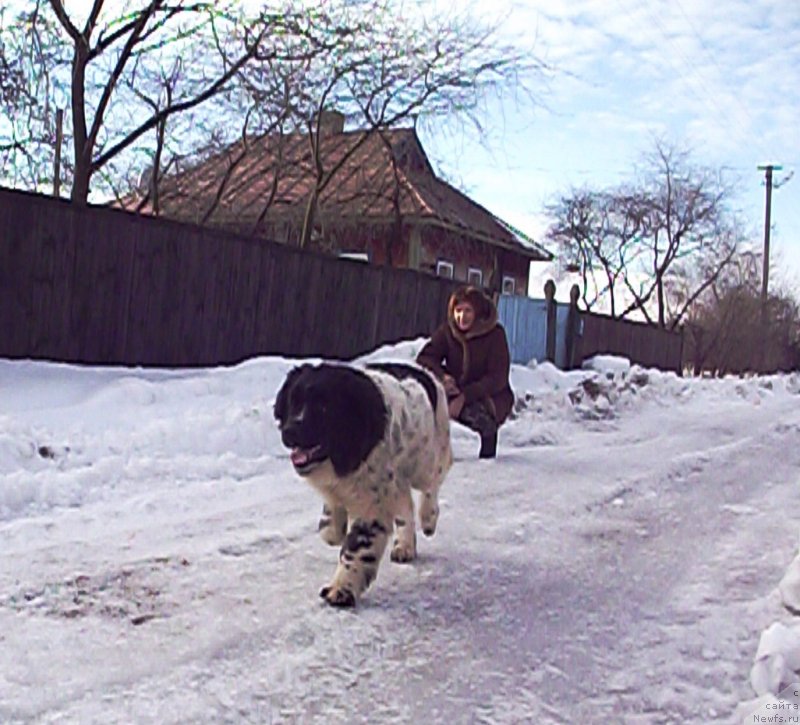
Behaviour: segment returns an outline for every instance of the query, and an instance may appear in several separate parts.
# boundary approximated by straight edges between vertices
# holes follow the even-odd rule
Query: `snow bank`
[[[100,500],[127,486],[129,494],[139,493],[144,484],[184,470],[188,461],[204,461],[203,475],[242,478],[253,474],[265,457],[285,456],[270,412],[275,395],[286,374],[298,361],[275,357],[253,359],[236,366],[197,370],[163,370],[85,366],[24,361],[0,361],[0,476],[0,520],[40,513],[54,507],[73,507]],[[693,380],[635,365],[614,356],[596,356],[580,370],[563,371],[548,362],[512,366],[511,383],[517,397],[511,421],[501,430],[501,445],[515,447],[553,445],[568,438],[575,426],[612,420],[647,405],[671,405],[691,399],[697,392],[726,399],[733,395],[756,405],[765,396],[800,393],[800,375],[744,380]],[[357,363],[414,359],[427,340],[420,338],[384,346],[360,358]],[[471,449],[477,434],[456,423],[452,431],[457,453]]]
[[[272,402],[277,389],[293,362],[277,358],[250,361],[234,367],[205,370],[177,371],[127,368],[100,368],[27,361],[0,361],[0,497],[0,520],[40,514],[57,507],[77,507],[119,494],[134,495],[146,493],[164,478],[187,479],[183,472],[202,462],[202,476],[242,478],[257,470],[265,457],[284,455],[272,418]]]
[[[779,622],[775,622],[761,636],[750,678],[754,691],[760,696],[770,693],[777,694],[798,678],[797,673],[800,669],[800,626],[790,627]]]
[[[738,721],[745,723],[776,722],[789,722],[788,718],[781,720],[768,719],[779,713],[785,716],[789,714],[800,719],[800,623],[774,622],[762,633],[756,653],[750,675],[751,685],[758,698],[740,704],[736,714]],[[800,552],[789,566],[778,587],[782,603],[789,612],[796,615],[800,614]]]

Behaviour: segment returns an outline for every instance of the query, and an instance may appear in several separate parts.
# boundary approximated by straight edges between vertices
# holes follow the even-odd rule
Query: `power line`
[[[674,1],[683,16],[688,26],[694,35],[698,40],[702,49],[723,77],[727,74],[717,62],[715,55],[709,48],[707,44],[694,25],[679,0]],[[733,99],[749,119],[753,126],[757,126],[756,119],[750,114],[750,110],[741,101],[737,94],[733,94]]]
[[[764,151],[763,142],[759,136],[754,137],[750,130],[744,127],[729,110],[729,105],[721,100],[718,92],[711,89],[701,75],[696,64],[681,48],[676,45],[664,24],[653,9],[650,2],[637,6],[644,10],[663,39],[671,48],[670,52],[660,54],[658,59],[665,61],[675,73],[677,77],[684,80],[686,91],[712,113],[714,119],[725,123],[731,130],[759,146],[759,151]],[[634,28],[645,30],[622,0],[617,0],[617,5],[631,20]],[[736,94],[730,94],[737,104],[742,108],[752,124],[757,125],[751,113],[744,107]],[[681,5],[680,9],[690,28],[700,41],[701,45],[706,49],[706,44],[693,27]],[[660,72],[664,69],[647,57],[649,65]],[[712,61],[721,73],[725,74],[712,56]],[[751,167],[738,169],[750,173]],[[702,93],[698,92],[695,86],[699,86]],[[675,58],[682,63],[676,63]]]
[[[674,53],[682,59],[686,70],[692,75],[703,90],[703,96],[698,95],[692,87],[690,81],[687,87],[692,95],[714,113],[717,119],[722,118],[739,133],[746,137],[750,136],[748,129],[743,128],[726,110],[725,104],[718,100],[718,93],[709,88],[692,59],[688,56],[675,44],[658,16],[654,11],[649,1],[644,4],[644,8],[659,30],[667,43],[672,46]],[[681,68],[672,63],[673,53],[665,54],[670,65],[684,80],[689,81],[688,75],[682,72]]]

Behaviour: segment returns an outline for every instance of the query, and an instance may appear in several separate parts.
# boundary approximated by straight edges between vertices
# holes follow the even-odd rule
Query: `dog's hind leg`
[[[319,523],[319,532],[322,539],[331,546],[339,546],[343,541],[347,533],[347,512],[344,507],[326,502],[323,506],[322,514]]]
[[[438,486],[422,492],[420,508],[420,523],[424,534],[429,537],[435,533],[438,521],[439,514],[438,491]]]
[[[376,577],[379,565],[387,543],[390,523],[375,519],[356,518],[351,523],[339,556],[339,562],[332,583],[320,590],[320,595],[331,605],[341,607],[353,607],[362,593],[369,587]]]
[[[432,536],[436,531],[439,514],[439,503],[438,498],[439,490],[445,479],[453,461],[449,430],[449,421],[446,404],[437,410],[436,429],[434,436],[436,452],[431,464],[424,467],[422,478],[414,487],[421,491],[420,516],[420,522],[423,533],[427,536]]]
[[[403,487],[396,493],[397,499],[396,503],[394,524],[395,528],[395,535],[390,556],[391,560],[398,563],[405,563],[413,561],[416,557],[416,530],[414,516],[414,504],[409,487]]]
[[[429,537],[435,533],[439,516],[439,506],[438,493],[449,468],[449,459],[445,456],[442,463],[436,464],[433,468],[433,475],[426,481],[417,487],[421,493],[421,499],[419,511],[420,524],[424,534]]]

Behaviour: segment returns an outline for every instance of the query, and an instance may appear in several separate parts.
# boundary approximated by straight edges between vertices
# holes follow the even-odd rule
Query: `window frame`
[[[472,286],[481,287],[483,286],[483,270],[479,268],[475,267],[468,267],[467,274],[467,283]],[[476,275],[478,278],[477,282],[473,282],[470,277]]]
[[[513,295],[516,294],[516,278],[512,276],[507,275],[503,275],[502,278],[501,289],[503,294]],[[507,290],[508,283],[510,283],[510,291]]]
[[[453,263],[445,259],[438,259],[436,263],[436,276],[450,279],[454,279],[455,275],[455,267]],[[444,275],[442,272],[444,270],[449,270],[449,274],[445,273]]]

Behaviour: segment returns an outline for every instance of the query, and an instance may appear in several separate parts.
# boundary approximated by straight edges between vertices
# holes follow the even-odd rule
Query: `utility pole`
[[[766,193],[765,224],[764,231],[764,246],[762,276],[761,305],[761,329],[762,341],[760,353],[760,368],[763,373],[767,362],[768,320],[767,308],[768,304],[769,263],[771,220],[771,202],[773,186],[778,188],[789,180],[794,173],[790,173],[788,177],[778,184],[773,184],[773,172],[782,170],[783,166],[776,164],[758,165],[757,169],[765,171]]]
[[[771,218],[771,202],[773,183],[773,171],[782,169],[781,165],[767,164],[769,165],[759,165],[757,169],[765,171],[766,193],[765,226],[764,229],[764,249],[762,275],[762,289],[761,293],[762,301],[762,305],[765,311],[768,293],[769,263],[770,236]]]
[[[766,165],[760,165],[756,168],[765,172],[766,194],[765,224],[764,231],[764,255],[762,279],[762,301],[766,300],[768,293],[769,258],[770,244],[771,218],[771,201],[773,188],[778,189],[790,180],[794,174],[793,170],[783,179],[777,183],[773,181],[773,172],[782,170],[783,166],[776,164],[768,164]]]

